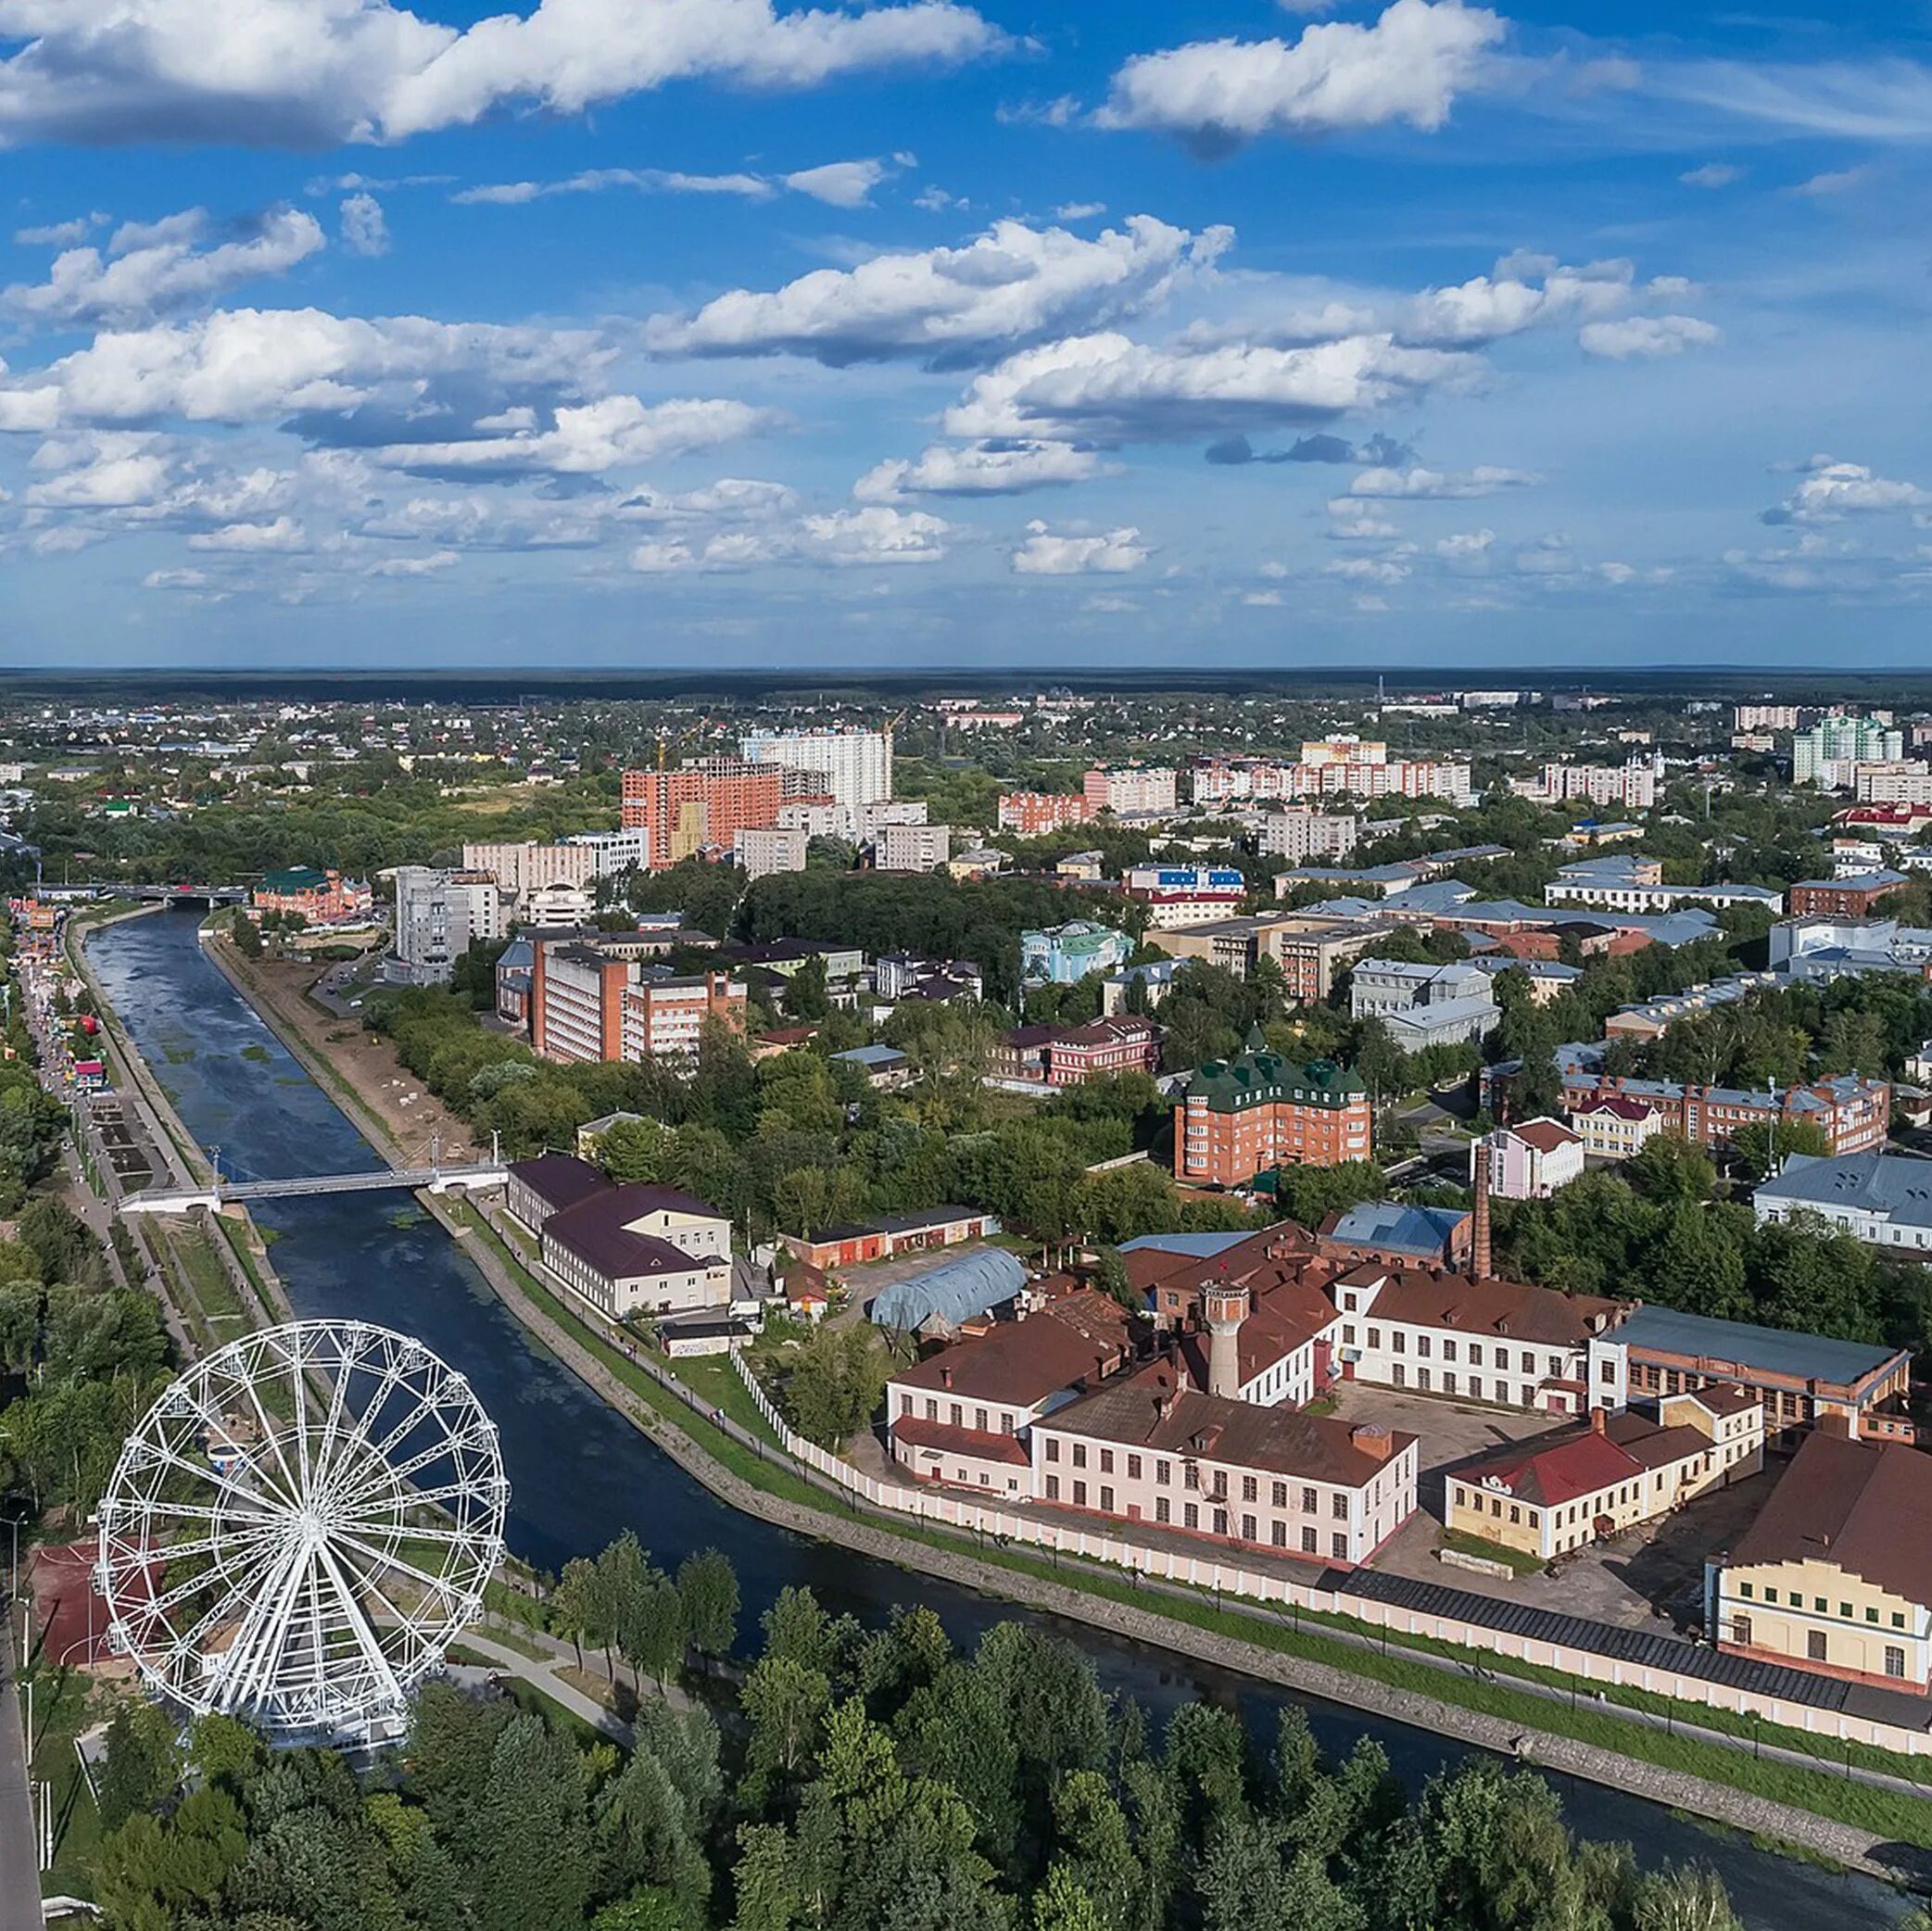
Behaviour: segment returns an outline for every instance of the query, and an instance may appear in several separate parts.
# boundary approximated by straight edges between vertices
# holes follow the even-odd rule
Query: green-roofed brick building
[[[1244,1185],[1258,1173],[1286,1164],[1332,1165],[1371,1157],[1371,1106],[1366,1084],[1350,1069],[1332,1060],[1294,1061],[1267,1048],[1255,1034],[1240,1057],[1201,1065],[1177,1093],[1174,1122],[1176,1178],[1188,1184],[1226,1188]]]
[[[369,917],[373,903],[368,884],[345,878],[339,871],[297,865],[268,872],[249,898],[255,912],[299,913],[310,926],[344,922]]]

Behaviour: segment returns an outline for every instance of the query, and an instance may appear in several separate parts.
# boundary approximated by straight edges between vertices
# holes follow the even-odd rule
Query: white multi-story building
[[[782,829],[802,831],[809,837],[838,837],[842,820],[840,805],[828,799],[812,798],[796,798],[784,801],[778,807],[777,826]]]
[[[1169,767],[1095,767],[1084,773],[1082,795],[1090,814],[1106,810],[1118,816],[1174,811],[1178,798],[1178,775]]]
[[[951,855],[952,827],[946,825],[888,823],[878,827],[874,842],[876,868],[888,871],[931,871],[947,863]]]
[[[802,827],[740,827],[734,833],[733,859],[753,879],[777,872],[799,872],[804,870],[810,839],[814,834]]]
[[[462,849],[462,870],[487,873],[520,900],[543,887],[561,885],[585,890],[600,873],[599,853],[593,845],[579,842],[547,844],[527,841],[515,843],[466,843]]]
[[[1616,808],[1631,811],[1648,811],[1655,807],[1657,797],[1657,774],[1653,760],[1635,756],[1621,765],[1583,765],[1551,762],[1543,767],[1539,787],[1534,794],[1543,802],[1560,803],[1582,800],[1600,808]]]
[[[1796,705],[1763,704],[1738,704],[1734,711],[1734,729],[1739,732],[1797,731],[1799,725],[1799,710]]]
[[[1837,789],[1852,781],[1846,774],[1861,764],[1897,763],[1904,759],[1903,733],[1875,718],[1838,715],[1823,718],[1808,732],[1795,732],[1792,741],[1792,777],[1795,784],[1814,783]]]
[[[1932,804],[1932,764],[1916,762],[1860,763],[1853,766],[1852,780],[1856,800],[1861,803],[1921,805]]]
[[[395,873],[396,891],[394,941],[385,966],[385,976],[393,982],[418,985],[448,984],[456,962],[474,941],[492,942],[506,936],[516,900],[486,871],[456,872],[423,866],[400,866]]]
[[[1292,865],[1307,865],[1320,860],[1346,858],[1357,843],[1359,821],[1354,814],[1320,813],[1300,809],[1269,813],[1261,819],[1257,846],[1261,855],[1284,859]]]
[[[852,729],[751,735],[741,739],[740,751],[744,760],[817,775],[839,808],[838,835],[856,838],[862,808],[892,798],[892,748],[890,732]]]
[[[650,869],[650,834],[642,826],[609,831],[575,834],[564,842],[587,849],[593,855],[593,877],[612,878],[631,870],[644,871]]]
[[[887,799],[862,806],[858,812],[857,831],[860,839],[874,839],[882,828],[889,826],[906,827],[927,825],[930,810],[926,801]]]

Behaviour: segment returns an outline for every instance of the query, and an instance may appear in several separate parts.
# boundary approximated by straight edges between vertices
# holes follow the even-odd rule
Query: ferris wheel
[[[392,1716],[480,1608],[485,1585],[501,1555],[507,1493],[496,1430],[465,1380],[413,1338],[362,1322],[311,1320],[248,1334],[202,1359],[170,1386],[126,1442],[100,1509],[96,1584],[108,1608],[110,1638],[155,1689],[186,1712],[242,1715],[280,1738],[321,1739],[364,1732]]]

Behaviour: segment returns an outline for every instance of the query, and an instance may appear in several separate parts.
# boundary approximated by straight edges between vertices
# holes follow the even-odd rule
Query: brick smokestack
[[[1485,1139],[1478,1143],[1474,1151],[1474,1200],[1472,1220],[1471,1274],[1477,1279],[1487,1279],[1492,1273],[1490,1178],[1492,1149]]]

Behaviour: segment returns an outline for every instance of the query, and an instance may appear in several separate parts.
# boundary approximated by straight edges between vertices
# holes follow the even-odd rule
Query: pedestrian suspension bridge
[[[126,1195],[119,1204],[121,1214],[182,1215],[200,1206],[219,1212],[222,1207],[285,1198],[374,1192],[428,1190],[432,1194],[505,1186],[509,1172],[493,1138],[492,1155],[487,1161],[451,1165],[442,1163],[438,1142],[431,1141],[428,1164],[333,1174],[251,1180],[225,1180],[221,1176],[219,1148],[209,1151],[215,1177],[207,1184],[182,1188],[145,1189]]]

